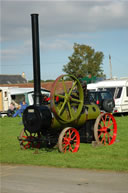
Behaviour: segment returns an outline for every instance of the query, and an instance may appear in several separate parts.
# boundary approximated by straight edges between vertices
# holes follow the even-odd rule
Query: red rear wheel
[[[94,127],[94,134],[95,140],[99,143],[103,144],[104,145],[108,144],[109,145],[113,144],[115,142],[117,133],[117,126],[116,121],[113,115],[109,113],[104,113],[100,114],[96,120]]]
[[[80,136],[78,131],[74,128],[69,127],[67,128],[66,128],[63,130],[62,131],[60,134],[58,141],[59,151],[62,152],[66,153],[67,152],[73,152],[73,153],[78,151],[80,144]]]

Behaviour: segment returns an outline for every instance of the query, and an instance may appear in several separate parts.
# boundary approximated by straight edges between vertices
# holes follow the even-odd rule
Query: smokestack
[[[40,74],[40,57],[39,40],[38,18],[38,14],[31,14],[31,18],[32,30],[32,39],[33,55],[33,71],[34,87],[34,105],[39,106],[41,105],[41,86],[39,85],[41,85],[40,81],[41,83]]]

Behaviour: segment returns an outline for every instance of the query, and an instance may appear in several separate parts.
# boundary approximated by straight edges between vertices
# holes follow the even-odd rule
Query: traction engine
[[[26,149],[31,147],[34,148],[41,148],[44,144],[48,147],[52,147],[57,145],[60,152],[77,152],[79,148],[81,142],[89,142],[96,141],[97,144],[110,145],[114,143],[116,139],[117,129],[117,125],[115,120],[112,114],[108,113],[101,113],[97,105],[89,102],[86,98],[86,92],[84,91],[80,82],[75,76],[71,75],[62,75],[57,78],[53,83],[50,95],[50,104],[42,104],[42,99],[40,81],[40,67],[39,44],[38,16],[38,14],[31,14],[32,28],[32,33],[33,55],[33,61],[34,83],[34,104],[26,108],[23,114],[23,121],[24,127],[20,134],[19,139],[20,144],[21,148]],[[66,82],[67,78],[72,83],[69,87]],[[62,88],[60,92],[60,84]]]

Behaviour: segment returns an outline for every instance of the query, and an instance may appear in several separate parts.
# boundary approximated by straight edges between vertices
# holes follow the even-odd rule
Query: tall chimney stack
[[[38,14],[31,14],[31,18],[32,30],[32,40],[33,56],[33,71],[34,87],[34,105],[39,106],[41,105],[41,85],[40,81],[41,83],[40,74],[40,57],[39,40],[39,35],[38,18]]]

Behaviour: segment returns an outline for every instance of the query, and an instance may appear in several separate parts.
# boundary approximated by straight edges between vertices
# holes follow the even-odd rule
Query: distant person
[[[22,117],[22,114],[27,107],[28,106],[26,102],[25,103],[25,99],[20,105],[22,106],[14,113],[13,117],[19,116]]]
[[[19,108],[19,104],[14,101],[16,100],[12,100],[12,102],[14,105],[17,110]]]
[[[12,117],[12,116],[15,112],[15,108],[16,110],[14,103],[12,101],[7,112],[8,117]]]
[[[82,81],[81,84],[83,89],[84,97],[84,104],[89,104],[90,103],[88,90],[87,89],[87,82],[86,81]]]

